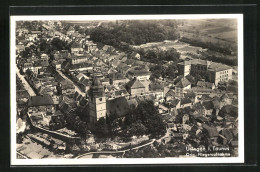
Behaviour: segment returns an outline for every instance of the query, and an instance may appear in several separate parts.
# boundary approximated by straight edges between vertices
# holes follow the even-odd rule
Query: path
[[[152,141],[142,145],[132,148],[124,150],[118,151],[104,151],[94,152],[90,152],[80,155],[76,157],[74,158],[76,159],[80,159],[85,157],[83,156],[86,156],[92,154],[93,157],[93,154],[112,154],[123,153],[123,154],[128,151],[138,149],[145,146],[152,144],[155,140],[154,138]]]
[[[16,65],[16,73],[17,75],[20,79],[21,80],[24,87],[26,89],[30,96],[36,96],[36,94],[29,84],[28,83],[24,77],[24,76],[19,73],[19,70]]]

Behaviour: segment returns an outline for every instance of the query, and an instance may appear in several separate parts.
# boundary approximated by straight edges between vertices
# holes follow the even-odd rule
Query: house
[[[235,122],[235,121],[238,116],[238,108],[232,105],[227,105],[223,106],[219,112],[219,116],[220,116],[226,119],[227,121],[227,123],[231,123]]]
[[[125,87],[129,94],[133,96],[134,95],[139,95],[144,93],[145,91],[145,87],[136,77],[134,78],[127,83]]]
[[[198,87],[196,88],[205,89],[215,89],[215,84],[214,83],[206,82],[205,80],[201,80],[199,81],[198,81],[196,86]]]
[[[75,42],[71,45],[71,53],[74,54],[83,54],[84,50],[81,43]]]
[[[191,107],[193,103],[191,100],[192,99],[186,98],[184,98],[180,100],[180,102],[179,106],[176,106],[176,109],[184,108],[189,107]]]
[[[65,95],[70,96],[74,94],[75,92],[75,88],[74,84],[70,81],[66,80],[64,80],[60,82],[59,83],[57,87],[58,92],[62,95]]]
[[[141,54],[134,52],[130,54],[130,57],[134,59],[140,60],[140,55]]]
[[[151,72],[149,71],[140,69],[140,70],[133,69],[128,71],[128,75],[130,78],[134,78],[135,77],[139,80],[149,80],[150,78]]]
[[[75,31],[74,27],[70,26],[67,31],[67,35],[70,35],[75,32]]]
[[[226,93],[224,94],[220,97],[220,102],[221,106],[230,105],[232,104],[233,99],[233,95],[227,94]]]
[[[165,98],[166,103],[167,102],[174,99],[175,97],[175,91],[173,89],[169,89],[167,93],[166,91]]]
[[[110,84],[115,85],[113,86],[118,86],[126,83],[130,80],[129,79],[125,77],[122,73],[110,73],[108,76],[110,80]]]
[[[67,64],[65,67],[65,69],[69,70],[71,72],[76,72],[74,71],[83,72],[88,72],[93,71],[93,65],[88,63],[80,63],[78,64]]]
[[[124,89],[119,89],[121,90],[115,90],[113,94],[113,97],[124,97],[128,98],[130,94]]]
[[[111,52],[115,51],[114,47],[108,45],[104,45],[102,49],[103,50],[106,52],[112,53]]]
[[[25,50],[25,46],[20,44],[16,45],[16,50],[17,54],[18,54]]]
[[[216,128],[217,127],[206,125],[208,124],[203,123],[202,126],[202,127],[206,133],[207,133],[209,138],[215,140],[218,138],[219,134]]]
[[[192,107],[190,114],[194,116],[194,117],[198,117],[204,115],[205,115],[205,109],[203,105],[199,102],[197,103],[195,103]]]
[[[90,86],[91,84],[89,79],[84,77],[85,76],[81,77],[80,77],[79,81],[77,83],[79,87],[80,87],[82,91],[87,92],[90,88]]]
[[[64,59],[56,59],[58,60],[53,60],[51,63],[51,64],[55,70],[61,70],[61,64],[66,60]]]
[[[110,79],[108,78],[104,78],[100,80],[101,84],[104,85],[110,85]]]
[[[35,41],[41,33],[41,31],[30,31],[27,35],[27,36],[30,42],[31,41]]]
[[[163,99],[164,97],[164,93],[163,95],[164,91],[164,85],[163,83],[155,82],[151,82],[149,86],[149,91],[154,93],[155,94],[157,99]]]
[[[116,69],[119,70],[117,71],[123,74],[126,75],[128,71],[130,68],[127,64],[120,62]]]
[[[75,64],[86,63],[90,61],[88,60],[92,57],[91,56],[90,54],[79,54],[75,55],[72,55],[69,60],[70,63],[74,65]]]
[[[40,96],[32,96],[29,98],[27,106],[28,106],[28,113],[36,112],[40,112],[49,114],[53,114],[55,111],[54,103],[50,95],[42,95]]]
[[[145,87],[145,92],[149,92],[150,90],[150,85],[151,81],[149,80],[140,80],[140,81]]]
[[[176,84],[175,89],[175,93],[176,97],[181,98],[183,98],[185,93],[186,93],[186,90],[191,88],[191,84],[189,80],[185,77],[183,78]]]
[[[59,102],[60,102],[58,106],[61,111],[65,114],[68,114],[73,111],[77,108],[76,102],[71,98],[67,97],[69,96],[62,95],[60,98]]]
[[[232,141],[234,136],[233,135],[231,130],[226,128],[223,129],[219,132],[220,136],[219,141],[220,139],[221,144],[226,145],[227,145]]]
[[[26,105],[28,100],[29,100],[30,96],[28,92],[24,89],[20,89],[22,90],[16,90],[16,98],[17,106],[19,107],[24,106]]]
[[[204,106],[205,110],[205,115],[207,116],[211,116],[213,111],[214,106],[212,101],[206,101],[201,104]]]

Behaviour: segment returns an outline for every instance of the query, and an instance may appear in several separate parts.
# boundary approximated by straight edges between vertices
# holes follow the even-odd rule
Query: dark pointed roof
[[[130,81],[125,85],[128,86],[128,87],[133,89],[134,88],[145,88],[145,87],[136,77]]]
[[[98,86],[102,85],[99,78],[98,77],[94,77],[93,79],[92,86]]]

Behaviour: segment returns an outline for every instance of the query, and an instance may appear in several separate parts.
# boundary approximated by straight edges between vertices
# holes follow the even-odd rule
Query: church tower
[[[106,99],[104,93],[104,88],[99,79],[100,78],[94,77],[93,80],[92,84],[89,91],[89,110],[90,122],[93,123],[94,123],[100,119],[98,118],[105,117],[106,117]]]

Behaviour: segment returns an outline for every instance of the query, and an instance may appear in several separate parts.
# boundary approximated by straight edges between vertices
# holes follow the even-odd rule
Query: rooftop
[[[126,84],[127,87],[128,85],[128,87],[133,89],[134,88],[145,88],[145,86],[136,78],[133,79]]]
[[[32,96],[29,98],[28,105],[29,107],[36,106],[40,106],[53,105],[54,103],[50,95],[44,95],[40,96]]]

